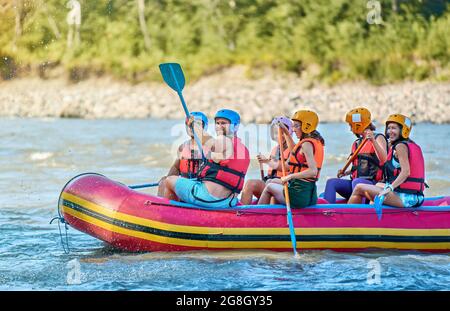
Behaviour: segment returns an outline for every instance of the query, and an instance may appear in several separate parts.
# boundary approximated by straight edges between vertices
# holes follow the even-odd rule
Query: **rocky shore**
[[[450,82],[406,82],[381,86],[373,86],[363,82],[343,84],[331,87],[321,86],[308,86],[303,79],[293,75],[277,75],[269,72],[252,79],[246,78],[244,67],[234,67],[187,84],[183,93],[190,110],[200,110],[212,117],[217,109],[224,107],[239,110],[244,122],[268,123],[273,116],[284,115],[290,116],[296,109],[307,108],[315,110],[323,122],[336,122],[343,121],[345,113],[353,107],[362,105],[371,110],[375,120],[382,121],[389,113],[398,112],[411,116],[415,122],[450,123]],[[71,84],[62,79],[54,80],[43,80],[36,78],[25,78],[16,80],[0,82],[0,117],[33,117],[102,118],[183,118],[183,112],[178,96],[167,85],[154,83],[144,83],[133,85],[105,78],[86,80],[75,84]]]

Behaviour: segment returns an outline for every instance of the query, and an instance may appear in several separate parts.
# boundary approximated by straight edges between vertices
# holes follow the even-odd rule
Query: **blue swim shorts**
[[[214,208],[227,208],[235,206],[238,202],[238,199],[233,197],[222,199],[212,196],[208,191],[204,183],[200,181],[193,179],[181,178],[176,180],[175,187],[175,192],[179,199],[187,203],[189,203],[203,207]]]
[[[418,207],[418,206],[422,205],[423,201],[424,201],[424,197],[423,195],[415,194],[403,193],[399,192],[395,192],[400,198],[403,204],[403,206],[408,208],[413,207]]]

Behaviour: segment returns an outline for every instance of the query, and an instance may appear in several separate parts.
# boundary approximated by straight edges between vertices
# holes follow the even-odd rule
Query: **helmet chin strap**
[[[238,131],[239,125],[230,124],[229,131],[230,129],[230,135],[234,135],[232,136],[236,135],[237,131]]]

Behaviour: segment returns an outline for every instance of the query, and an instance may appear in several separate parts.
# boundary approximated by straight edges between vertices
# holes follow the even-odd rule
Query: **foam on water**
[[[33,161],[40,161],[48,159],[53,156],[53,153],[51,152],[33,152],[30,156],[30,160]]]

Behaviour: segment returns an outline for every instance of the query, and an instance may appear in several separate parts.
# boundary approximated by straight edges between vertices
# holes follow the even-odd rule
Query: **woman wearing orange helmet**
[[[357,157],[353,160],[351,169],[343,173],[340,169],[337,174],[337,178],[328,179],[326,185],[324,193],[324,199],[333,204],[336,202],[336,192],[347,200],[351,195],[353,190],[357,184],[368,184],[373,185],[382,180],[383,175],[382,166],[386,159],[387,155],[387,141],[385,136],[380,133],[376,134],[372,131],[376,129],[371,120],[371,115],[369,110],[363,107],[359,107],[348,112],[346,116],[346,122],[350,125],[351,131],[355,134],[357,138],[352,145],[350,158],[366,138],[367,142],[360,148]],[[340,178],[350,174],[350,180]]]
[[[423,193],[425,186],[425,168],[423,154],[421,148],[414,142],[409,137],[412,126],[411,120],[406,116],[399,114],[394,114],[389,116],[386,122],[386,135],[389,140],[389,149],[384,169],[385,184],[369,185],[357,185],[348,203],[361,203],[363,197],[368,196],[373,200],[377,195],[381,195],[385,197],[383,204],[398,207],[416,207],[421,205],[425,199]]]
[[[324,140],[317,130],[319,119],[315,112],[307,110],[301,110],[296,112],[292,118],[294,132],[299,140],[298,144],[295,144],[286,126],[280,124],[284,138],[286,141],[291,154],[288,160],[289,168],[289,175],[281,177],[281,183],[273,182],[266,185],[260,198],[257,204],[269,204],[272,197],[275,199],[276,203],[285,204],[286,202],[283,189],[283,184],[288,182],[288,191],[292,208],[300,208],[316,204],[317,200],[317,192],[316,181],[318,180],[324,157]]]

